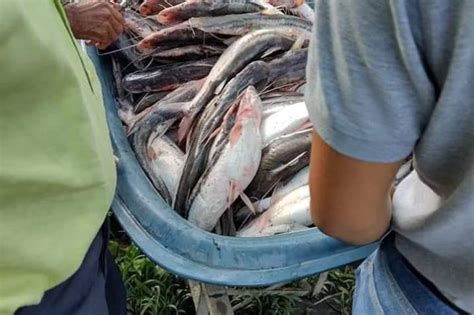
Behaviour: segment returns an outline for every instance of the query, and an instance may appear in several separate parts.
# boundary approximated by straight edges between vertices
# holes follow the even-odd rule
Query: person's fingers
[[[109,9],[112,15],[117,21],[119,23],[122,25],[125,23],[124,17],[123,16],[118,9],[114,5],[109,3]]]
[[[107,36],[104,36],[104,39],[100,41],[99,49],[104,49],[108,47],[111,43],[115,41],[119,34],[120,33],[116,33],[115,31],[110,24],[106,27]]]
[[[124,26],[114,19],[111,19],[110,22],[111,26],[115,32],[117,36],[118,37],[124,30]]]
[[[108,41],[112,42],[116,40],[122,32],[121,25],[118,26],[119,29],[116,29],[113,24],[114,23],[110,23],[108,29]]]

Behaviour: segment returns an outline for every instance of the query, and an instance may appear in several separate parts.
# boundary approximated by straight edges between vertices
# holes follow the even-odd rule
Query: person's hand
[[[85,40],[94,45],[100,49],[106,49],[123,31],[124,19],[122,15],[119,11],[116,5],[107,0],[92,0],[92,1],[70,4],[64,7],[71,28],[74,35],[77,39]]]

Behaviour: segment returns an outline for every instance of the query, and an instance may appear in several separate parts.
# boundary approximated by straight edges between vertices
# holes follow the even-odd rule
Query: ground
[[[355,283],[354,274],[354,266],[347,267],[287,284],[258,289],[252,288],[228,288],[232,304],[236,315],[243,315],[314,314],[350,314],[352,298]],[[123,232],[116,228],[112,227],[112,238],[109,247],[118,264],[127,289],[129,314],[138,315],[155,315],[194,314],[193,302],[188,288],[184,280],[169,273],[157,266],[141,253],[139,249],[128,240]]]

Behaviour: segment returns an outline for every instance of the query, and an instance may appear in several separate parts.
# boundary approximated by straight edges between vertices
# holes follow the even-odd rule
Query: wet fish
[[[151,55],[152,57],[160,59],[173,60],[192,60],[208,58],[214,56],[221,55],[225,49],[223,46],[211,45],[202,45],[197,44],[191,45],[183,46],[166,50],[159,51]]]
[[[140,14],[144,16],[154,15],[157,14],[164,9],[174,5],[177,5],[183,2],[185,2],[185,0],[144,0],[142,4],[140,5],[139,10]]]
[[[290,11],[294,14],[312,23],[314,23],[315,19],[314,11],[307,3],[303,3],[302,5],[292,9]]]
[[[300,92],[291,91],[271,90],[263,93],[261,97],[264,102],[269,99],[273,98],[286,97],[302,97],[304,100],[304,94]]]
[[[242,222],[257,215],[262,213],[268,209],[277,202],[285,196],[295,190],[303,186],[308,185],[309,179],[309,167],[305,167],[283,185],[277,186],[271,196],[257,201],[252,204],[253,208],[251,209],[247,206],[242,207],[237,211],[235,215],[238,221]]]
[[[115,96],[118,114],[121,121],[127,125],[135,118],[134,109],[131,100],[127,97],[125,92],[122,86],[122,70],[119,62],[116,58],[112,58],[112,72],[114,81],[115,89]]]
[[[247,195],[252,198],[259,199],[270,193],[277,183],[284,181],[291,175],[294,174],[304,167],[308,165],[311,145],[311,129],[309,129],[278,137],[262,149],[262,157],[259,169],[252,182],[246,191]]]
[[[150,166],[150,160],[154,157],[153,153],[148,150],[150,138],[159,137],[165,134],[168,129],[175,122],[175,118],[164,115],[161,112],[160,115],[150,116],[148,120],[143,122],[132,136],[132,144],[137,158],[146,174],[153,180],[153,183],[158,192],[166,202],[171,203],[172,201],[172,196],[163,178],[156,176]]]
[[[268,0],[269,3],[273,6],[278,8],[282,8],[289,9],[298,7],[304,3],[304,0]]]
[[[299,130],[309,122],[309,118],[306,106],[304,102],[290,105],[274,114],[269,116],[262,121],[261,132],[262,138],[264,145],[268,144],[274,139],[282,135],[288,134],[295,131]]]
[[[159,183],[163,182],[172,197],[175,195],[179,179],[184,165],[185,157],[184,153],[166,136],[160,136],[152,140],[148,148],[148,154],[149,160],[144,161],[149,164],[148,168],[150,171],[150,176],[153,183]]]
[[[193,190],[192,203],[188,213],[188,220],[205,230],[212,230],[219,218],[224,212],[246,188],[255,174],[260,162],[261,153],[259,149],[261,142],[259,135],[259,130],[261,110],[261,102],[254,88],[249,88],[243,96],[238,107],[232,108],[223,124],[231,124],[231,117],[233,112],[237,111],[234,115],[235,122],[226,137],[216,137],[223,141],[214,143],[220,147],[211,158],[211,163]],[[224,127],[222,132],[229,128]]]
[[[111,46],[110,51],[112,52],[113,56],[119,58],[121,62],[124,66],[122,71],[128,71],[140,70],[144,69],[145,65],[143,61],[145,59],[137,53],[134,47],[135,43],[131,39],[126,33],[122,33],[117,39]]]
[[[244,237],[258,236],[266,229],[281,225],[290,224],[294,224],[306,226],[310,226],[312,223],[310,211],[310,195],[308,186],[303,186],[292,192],[281,199],[256,219],[251,222],[239,231],[236,235]]]
[[[306,91],[307,83],[303,83],[305,84],[300,85],[296,91],[303,94],[307,92]]]
[[[206,32],[227,35],[243,35],[253,30],[262,29],[275,29],[287,35],[296,37],[303,36],[309,38],[312,28],[311,24],[301,18],[284,15],[269,15],[257,13],[249,13],[247,14],[239,14],[214,17],[203,17],[191,18],[186,23],[191,27]]]
[[[213,94],[218,94],[220,90],[219,87],[223,85],[226,81],[245,67],[247,63],[266,50],[273,48],[288,49],[293,42],[293,40],[285,35],[273,30],[258,30],[250,33],[242,37],[229,47],[221,56],[210,72],[204,85],[200,92],[187,107],[192,117],[200,111],[203,106],[212,98]]]
[[[292,81],[301,80],[305,78],[305,73],[307,61],[308,53],[308,49],[300,49],[298,50],[292,50],[286,53],[281,57],[273,60],[269,62],[269,65],[272,70],[270,74],[270,81],[274,81],[280,79],[285,79],[289,81],[287,77],[290,77]],[[272,84],[275,86],[280,86],[277,84]]]
[[[271,202],[272,204],[283,198],[284,196],[301,187],[309,184],[309,166],[302,169],[286,183],[276,188],[271,198]]]
[[[133,111],[137,114],[148,108],[162,99],[170,92],[159,92],[157,93],[152,93],[144,95],[138,102],[135,106]]]
[[[162,106],[169,106],[169,104],[176,104],[177,108],[182,107],[186,104],[185,103],[193,99],[203,85],[204,81],[203,79],[199,80],[191,81],[185,83],[175,90],[169,93],[164,97],[160,100],[156,102],[151,106],[145,109],[137,115],[135,117],[130,123],[130,127],[133,127],[135,124],[146,116],[156,111],[159,113],[160,111],[159,107]]]
[[[223,1],[217,1],[188,1],[183,3],[163,10],[158,14],[157,18],[160,23],[167,25],[187,20],[193,17],[203,17],[234,14],[253,13],[261,11],[263,7],[250,1],[241,2],[233,0]]]
[[[133,73],[126,76],[123,81],[123,85],[124,89],[131,93],[135,93],[156,92],[174,90],[182,84],[191,80],[197,80],[207,76],[212,70],[214,65],[218,59],[215,57],[204,59],[204,60],[184,62],[177,64],[166,65],[157,67],[153,70]]]
[[[210,144],[208,140],[211,134],[222,122],[223,117],[230,107],[244,90],[250,86],[259,86],[263,87],[267,81],[269,71],[268,66],[265,62],[259,61],[255,61],[248,65],[231,80],[224,88],[221,95],[215,101],[208,104],[201,115],[197,117],[198,121],[193,132],[193,137],[191,141],[188,156],[183,174],[187,175],[180,180],[179,191],[180,195],[176,199],[175,209],[180,213],[183,213],[184,202],[200,176],[204,168],[207,160]]]
[[[283,96],[273,97],[268,98],[262,97],[262,103],[265,108],[265,106],[280,105],[290,105],[298,103],[304,102],[304,97],[301,95],[291,95],[287,96]]]
[[[133,10],[129,9],[125,9],[122,13],[125,21],[125,29],[133,34],[137,38],[141,39],[164,27],[151,19],[142,17],[137,13]]]
[[[264,119],[278,112],[287,108],[287,106],[303,102],[303,98],[299,96],[295,97],[282,97],[267,99],[264,101],[262,101],[263,106],[262,117]]]
[[[267,30],[272,29],[277,31],[287,37],[296,38],[303,36],[309,39],[311,34],[311,24],[304,20],[296,17],[281,15],[269,15],[251,13],[245,14],[228,15],[215,17],[204,17],[192,18],[186,21],[156,32],[146,37],[138,43],[137,49],[141,51],[145,51],[153,49],[170,41],[185,41],[192,40],[196,38],[202,39],[215,37],[215,35],[223,35],[242,36],[256,30]]]

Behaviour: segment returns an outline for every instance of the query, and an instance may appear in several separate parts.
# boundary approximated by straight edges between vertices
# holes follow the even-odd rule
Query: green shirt
[[[114,193],[116,178],[113,155],[107,129],[99,82],[90,62],[81,51],[71,33],[59,0],[0,0],[0,315],[11,314],[20,306],[39,303],[44,292],[65,280],[76,271],[107,213]]]

